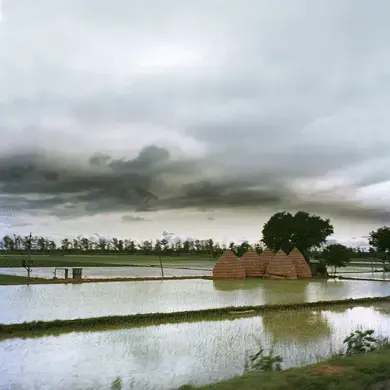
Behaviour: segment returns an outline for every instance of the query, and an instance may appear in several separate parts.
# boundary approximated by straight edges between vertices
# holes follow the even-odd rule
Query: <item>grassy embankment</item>
[[[294,368],[283,371],[266,373],[262,372],[249,373],[242,376],[214,384],[201,387],[195,387],[188,385],[180,387],[180,390],[200,389],[231,390],[320,390],[385,390],[390,388],[390,350],[386,349],[372,352],[364,353],[346,357],[338,357],[316,364],[298,368]],[[381,383],[389,381],[386,387],[381,387]]]
[[[0,324],[0,339],[22,337],[34,337],[79,331],[98,331],[111,330],[119,328],[157,325],[169,323],[174,323],[200,321],[231,320],[243,315],[250,316],[255,316],[266,312],[309,309],[324,309],[345,306],[367,305],[382,302],[390,302],[390,296],[385,297],[381,297],[354,299],[349,299],[333,301],[322,301],[306,303],[277,305],[242,306],[238,307],[227,307],[211,309],[186,311],[178,312],[133,314],[131,315],[96,317],[81,319],[27,322],[14,324]]]
[[[30,278],[30,279],[26,276],[5,275],[1,274],[0,275],[0,285],[14,285],[30,283],[33,284],[41,283],[45,283],[49,281],[49,280],[41,278]]]

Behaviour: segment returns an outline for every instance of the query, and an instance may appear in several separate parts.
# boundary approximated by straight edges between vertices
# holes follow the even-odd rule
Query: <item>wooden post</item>
[[[32,233],[30,232],[29,238],[28,255],[28,262],[27,266],[28,276],[28,282],[30,282],[31,264],[31,255],[32,237]]]
[[[162,261],[161,254],[159,257],[161,272],[162,278],[164,278],[163,266]]]

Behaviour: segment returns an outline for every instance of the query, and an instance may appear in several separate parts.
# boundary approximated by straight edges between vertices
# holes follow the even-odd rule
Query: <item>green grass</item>
[[[8,275],[0,274],[0,285],[3,284],[24,284],[30,282],[44,282],[47,280],[42,278],[31,277],[30,279],[26,276],[22,276]]]
[[[337,390],[370,390],[372,385],[385,381],[390,379],[390,350],[381,350],[347,357],[334,358],[327,361],[304,367],[291,369],[279,372],[275,372],[265,373],[261,372],[251,373],[225,381],[201,387],[195,387],[188,385],[180,387],[181,390],[189,389],[242,390]]]
[[[20,337],[33,337],[34,335],[54,334],[63,333],[74,331],[93,331],[114,329],[120,327],[133,327],[172,323],[225,319],[234,319],[241,315],[250,316],[252,317],[262,313],[279,311],[318,308],[323,309],[349,305],[352,306],[377,303],[380,302],[390,302],[390,296],[385,297],[381,297],[354,299],[349,299],[334,301],[323,301],[295,304],[228,307],[211,309],[174,312],[145,313],[119,316],[114,316],[96,317],[65,320],[43,321],[38,321],[10,324],[0,324],[0,339]]]

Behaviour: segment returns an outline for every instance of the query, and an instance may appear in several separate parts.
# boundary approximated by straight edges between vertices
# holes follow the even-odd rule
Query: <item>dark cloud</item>
[[[63,218],[70,218],[112,212],[133,212],[172,209],[197,209],[204,210],[245,208],[250,209],[262,208],[267,210],[290,209],[302,209],[312,212],[349,218],[380,221],[384,223],[390,219],[388,209],[363,206],[356,202],[325,198],[319,192],[311,197],[303,198],[291,188],[285,178],[276,177],[251,170],[242,171],[240,175],[212,159],[208,160],[174,159],[166,149],[155,146],[145,147],[136,157],[129,159],[113,158],[107,155],[93,155],[87,162],[71,163],[62,157],[45,154],[4,155],[0,159],[0,188],[2,192],[2,209],[11,212],[24,212],[54,215]],[[124,215],[122,221],[139,221],[143,218],[132,215]],[[214,172],[214,178],[204,179],[208,172],[205,167]]]

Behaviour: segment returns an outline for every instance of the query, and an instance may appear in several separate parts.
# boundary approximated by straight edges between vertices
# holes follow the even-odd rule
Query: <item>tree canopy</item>
[[[332,244],[323,249],[323,257],[327,266],[332,266],[335,270],[340,267],[345,267],[350,261],[350,252],[348,248],[341,244]]]
[[[375,231],[370,232],[369,237],[369,243],[378,253],[382,253],[387,256],[390,252],[390,227],[385,226],[380,228],[379,228]]]
[[[334,230],[329,219],[324,219],[316,215],[312,215],[303,211],[299,211],[294,215],[288,212],[279,212],[273,215],[264,225],[262,233],[263,235],[262,241],[266,246],[275,251],[281,249],[287,253],[296,247],[304,254],[311,248],[315,247],[319,247],[326,242],[327,237],[333,234]]]

